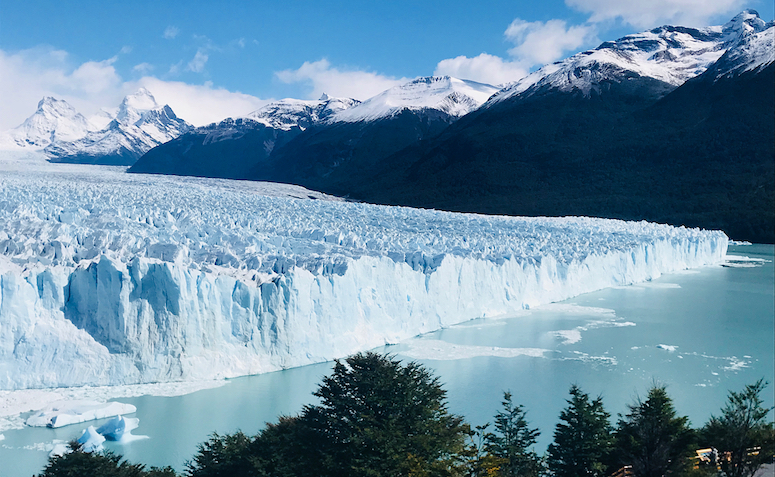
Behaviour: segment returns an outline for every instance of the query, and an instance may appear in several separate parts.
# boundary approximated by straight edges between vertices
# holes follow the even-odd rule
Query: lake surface
[[[717,266],[664,276],[646,284],[601,290],[509,318],[476,320],[377,350],[422,363],[439,375],[447,390],[450,411],[464,415],[473,426],[493,421],[506,389],[512,392],[515,402],[526,406],[528,420],[542,431],[536,450],[542,453],[550,442],[559,412],[565,407],[568,388],[574,383],[593,396],[602,395],[607,409],[615,417],[654,383],[666,384],[679,414],[688,416],[694,426],[700,426],[723,406],[729,389],[736,390],[763,377],[771,383],[775,380],[775,276],[772,245],[731,246],[728,254],[768,260],[764,262],[744,262],[731,267]],[[181,468],[210,433],[242,430],[252,435],[282,414],[296,414],[303,405],[316,402],[311,394],[333,365],[327,363],[231,380],[224,386],[177,397],[143,397],[118,400],[136,405],[140,426],[133,433],[151,437],[124,445],[109,443],[106,447],[136,462]],[[52,441],[76,438],[87,425],[81,424],[53,430],[32,428],[4,432],[5,438],[0,444],[0,477],[28,476],[43,470]],[[771,407],[775,401],[772,383],[765,391],[765,403]],[[99,426],[104,420],[89,423]]]

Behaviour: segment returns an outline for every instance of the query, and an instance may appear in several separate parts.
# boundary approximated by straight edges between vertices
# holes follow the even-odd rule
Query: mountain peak
[[[20,125],[4,134],[11,142],[4,141],[16,147],[32,147],[37,148],[46,146],[55,140],[74,140],[82,137],[88,132],[88,124],[85,118],[79,113],[66,100],[60,100],[50,96],[46,96],[39,101],[37,110]]]
[[[604,42],[597,48],[579,53],[559,62],[545,66],[503,89],[494,99],[498,101],[518,95],[531,94],[541,88],[553,88],[568,92],[578,90],[587,96],[600,89],[600,85],[606,82],[621,82],[633,77],[651,78],[665,83],[666,89],[677,87],[689,79],[699,76],[718,61],[727,51],[749,43],[758,45],[761,41],[752,42],[752,38],[772,26],[763,21],[755,10],[744,10],[724,25],[695,28],[667,25],[639,33],[627,35],[617,40]]]
[[[368,121],[391,116],[403,109],[435,109],[456,117],[466,114],[486,101],[499,88],[489,85],[447,76],[430,76],[417,78],[407,83],[393,87],[369,99],[358,105],[336,114],[332,120],[349,122]]]
[[[121,107],[130,107],[140,111],[153,109],[159,106],[154,97],[147,89],[141,87],[136,93],[128,95],[123,99]]]
[[[136,93],[128,95],[124,98],[119,108],[116,119],[123,124],[134,124],[142,118],[143,113],[160,107],[153,96],[146,88],[140,88]]]
[[[39,102],[37,108],[37,112],[51,113],[58,117],[72,116],[78,114],[76,110],[65,100],[60,100],[50,96],[44,96]]]
[[[333,98],[326,93],[323,93],[319,99],[319,101],[327,101]]]
[[[727,38],[732,37],[733,40],[735,37],[744,36],[759,32],[767,28],[767,23],[761,19],[757,11],[752,9],[747,9],[738,14],[728,22],[722,26],[722,31]]]

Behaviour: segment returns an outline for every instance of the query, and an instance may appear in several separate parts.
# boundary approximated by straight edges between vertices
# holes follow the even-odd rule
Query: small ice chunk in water
[[[97,432],[103,436],[108,440],[126,442],[140,438],[146,438],[146,436],[135,436],[131,434],[131,431],[139,426],[139,418],[125,418],[122,416],[116,416],[98,428]]]
[[[94,426],[90,426],[84,430],[82,436],[77,440],[78,444],[82,444],[84,452],[92,452],[99,451],[103,449],[102,443],[107,439],[97,432]]]

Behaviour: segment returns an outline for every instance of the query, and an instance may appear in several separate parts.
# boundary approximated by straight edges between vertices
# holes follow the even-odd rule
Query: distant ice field
[[[480,317],[502,316],[603,288],[648,281],[664,273],[723,262],[729,240],[723,233],[648,223],[576,217],[561,218],[485,216],[347,202],[295,186],[238,181],[126,174],[119,168],[49,164],[31,157],[15,156],[0,162],[0,389],[196,381],[260,373],[337,358]]]

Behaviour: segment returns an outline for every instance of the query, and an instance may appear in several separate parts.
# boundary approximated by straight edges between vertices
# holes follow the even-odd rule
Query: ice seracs
[[[723,261],[728,240],[724,234],[648,223],[584,218],[529,218],[485,216],[343,202],[266,197],[216,181],[132,177],[136,182],[127,182],[124,175],[81,176],[54,168],[51,172],[0,173],[0,323],[0,389],[162,382],[221,378],[265,372],[333,359],[478,317],[503,315],[606,287],[644,281],[672,271]]]

